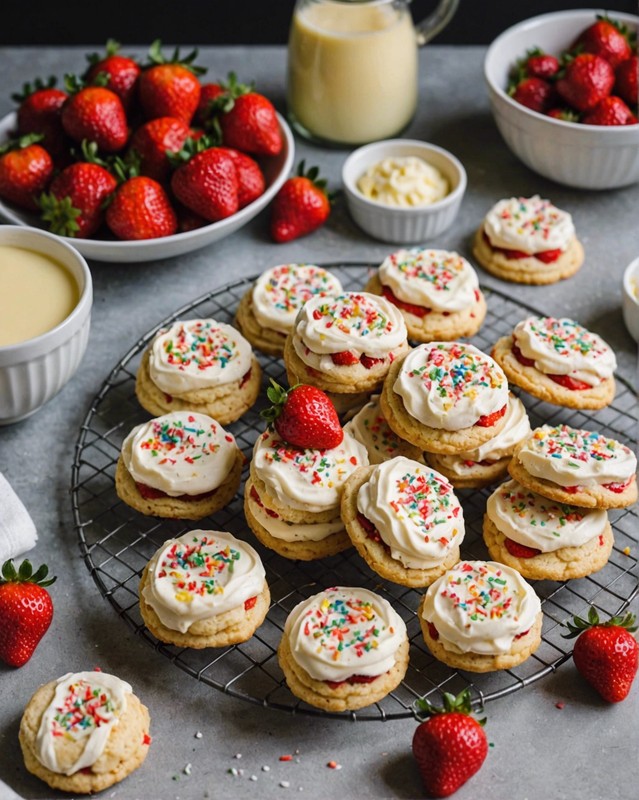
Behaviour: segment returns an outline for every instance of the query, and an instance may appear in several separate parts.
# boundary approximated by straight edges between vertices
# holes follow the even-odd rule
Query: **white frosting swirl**
[[[292,330],[298,310],[313,296],[323,297],[341,294],[342,287],[338,278],[323,268],[313,265],[291,263],[276,266],[263,273],[258,279],[252,291],[252,300],[253,312],[259,324],[264,328],[268,328],[287,335]]]
[[[39,762],[52,772],[69,776],[83,769],[92,767],[102,754],[112,730],[118,723],[120,717],[127,707],[127,695],[132,694],[132,687],[115,676],[99,671],[88,671],[76,673],[67,673],[58,679],[53,698],[43,713],[35,743],[35,754]],[[64,758],[64,754],[58,752],[57,743],[65,744],[70,740],[80,745],[79,755],[72,761]],[[75,746],[71,752],[76,755],[78,751]]]
[[[551,481],[561,486],[579,486],[589,488],[611,483],[626,484],[634,475],[637,468],[637,460],[635,454],[626,446],[597,432],[571,428],[566,425],[554,427],[546,425],[536,429],[518,453],[518,459],[527,471],[533,476]]]
[[[419,157],[413,156],[388,157],[370,167],[357,181],[357,187],[365,197],[373,201],[397,207],[417,207],[431,204],[444,198],[450,190],[448,181],[439,170]]]
[[[497,655],[509,652],[515,637],[528,631],[534,623],[541,608],[540,600],[533,589],[518,572],[500,563],[489,561],[461,561],[432,584],[427,590],[423,610],[423,618],[433,624],[439,635],[439,644],[452,651],[485,655]]]
[[[186,633],[195,622],[212,618],[240,606],[263,591],[265,580],[265,571],[259,555],[249,544],[238,539],[228,532],[193,530],[177,538],[166,541],[150,560],[147,585],[143,589],[144,600],[153,608],[163,625],[172,630]]]
[[[601,337],[589,331],[570,318],[530,317],[517,324],[513,333],[514,342],[525,358],[533,359],[535,368],[546,374],[567,376],[594,386],[611,377],[617,365],[614,352]]]
[[[329,450],[300,449],[288,444],[273,430],[266,430],[255,442],[252,463],[257,477],[265,483],[267,491],[282,505],[315,513],[338,507],[345,482],[356,468],[369,465],[365,447],[346,431],[340,446]]]
[[[332,298],[315,297],[309,300],[299,312],[295,324],[294,348],[299,357],[309,366],[327,372],[338,368],[331,359],[331,354],[349,351],[359,358],[364,355],[374,358],[386,358],[406,342],[407,332],[404,320],[399,309],[383,298],[366,292],[346,292]]]
[[[267,512],[253,485],[248,501],[251,513],[255,518],[270,535],[277,539],[288,542],[315,542],[324,540],[329,536],[344,530],[344,524],[340,516],[330,522],[314,523],[297,523],[286,521],[270,508]]]
[[[557,208],[548,201],[536,195],[530,198],[510,198],[499,201],[488,213],[484,221],[484,229],[492,246],[516,250],[530,254],[557,249],[565,251],[575,237],[575,230],[570,214]]]
[[[404,302],[425,307],[437,312],[458,312],[469,308],[477,302],[479,284],[476,272],[467,260],[455,252],[422,248],[400,250],[388,256],[380,266],[378,274],[382,285],[389,288],[395,297]]]
[[[398,436],[389,426],[382,413],[379,403],[379,395],[372,395],[371,400],[360,409],[347,423],[343,430],[348,432],[358,440],[366,448],[370,464],[377,464],[401,454],[406,447],[410,445]]]
[[[135,481],[164,492],[169,496],[196,495],[211,491],[219,487],[227,477],[234,463],[238,449],[233,436],[222,428],[216,421],[204,414],[184,411],[168,414],[151,420],[134,428],[126,438],[122,446],[122,458],[127,469]]]
[[[520,544],[548,553],[567,547],[579,547],[604,532],[607,524],[607,514],[605,510],[581,508],[556,502],[530,491],[523,487],[514,480],[509,480],[498,487],[488,499],[486,513],[499,532],[508,538]]]
[[[465,533],[463,511],[450,483],[441,474],[418,462],[399,456],[377,466],[367,482],[360,487],[357,498],[358,511],[374,525],[383,541],[390,549],[391,557],[401,562],[405,568],[426,569],[440,565],[448,556],[452,548],[462,542]]]
[[[252,349],[248,341],[232,326],[209,319],[195,319],[175,322],[170,328],[160,331],[154,339],[150,349],[149,370],[151,379],[158,388],[172,396],[208,388],[241,380],[251,367],[252,359]]]
[[[453,431],[473,426],[482,416],[492,414],[508,404],[508,385],[504,373],[491,357],[469,344],[434,342],[420,345],[412,350],[404,360],[392,390],[402,397],[407,412],[421,423],[430,427]]]
[[[363,588],[333,587],[315,595],[297,605],[290,613],[285,624],[285,630],[294,659],[315,680],[343,681],[355,675],[376,676],[384,674],[395,665],[397,648],[406,640],[406,627],[402,619],[385,599]]]

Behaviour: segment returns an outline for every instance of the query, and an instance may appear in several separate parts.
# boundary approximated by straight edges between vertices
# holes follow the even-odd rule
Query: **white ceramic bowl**
[[[639,256],[627,266],[623,276],[622,307],[624,321],[627,328],[632,337],[639,343]]]
[[[230,217],[194,230],[156,239],[135,241],[123,241],[59,237],[76,248],[86,258],[102,261],[127,263],[152,261],[172,257],[197,250],[230,235],[246,224],[268,205],[289,175],[294,162],[294,141],[290,128],[278,113],[278,119],[284,142],[281,153],[276,157],[260,160],[266,183],[266,191],[253,202]],[[41,227],[38,217],[0,200],[0,216],[13,224],[26,226]],[[0,120],[0,144],[6,141],[16,126],[16,114],[12,113]]]
[[[532,170],[561,184],[584,189],[607,189],[623,187],[639,181],[639,124],[627,126],[597,126],[561,121],[533,111],[516,102],[507,95],[508,74],[514,63],[530,49],[536,46],[555,56],[572,44],[579,33],[594,21],[597,13],[607,13],[594,9],[552,12],[529,19],[508,29],[495,39],[489,47],[484,64],[484,73],[495,121],[509,148]],[[610,15],[636,30],[639,26],[639,17],[610,10]]]
[[[342,179],[350,213],[357,225],[374,238],[392,243],[409,244],[419,243],[433,238],[445,231],[453,222],[457,214],[466,189],[467,179],[464,167],[456,157],[442,148],[419,140],[396,139],[376,142],[361,147],[349,155],[342,168]],[[417,156],[440,171],[447,178],[451,188],[449,194],[440,201],[419,207],[404,208],[376,202],[367,198],[357,189],[357,181],[370,167],[389,157],[402,157]]]
[[[92,299],[92,279],[87,263],[80,253],[60,238],[49,233],[33,229],[0,224],[0,245],[9,245],[32,250],[55,259],[66,267],[77,282],[80,296],[76,307],[59,325],[39,336],[19,343],[0,347],[0,424],[10,424],[28,416],[36,411],[56,394],[75,373],[86,350],[89,334]],[[4,287],[3,291],[9,291],[11,287]]]

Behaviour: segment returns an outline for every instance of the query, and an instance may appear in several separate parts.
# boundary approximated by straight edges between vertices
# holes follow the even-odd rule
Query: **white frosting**
[[[391,557],[399,561],[404,567],[418,569],[429,569],[442,563],[448,556],[453,547],[461,543],[465,533],[463,511],[450,483],[441,474],[418,462],[399,456],[377,466],[367,482],[360,487],[357,499],[358,511],[374,525],[383,541],[390,549]]]
[[[431,204],[444,198],[450,191],[448,181],[438,169],[416,156],[388,157],[370,167],[357,181],[357,187],[365,197],[373,201],[397,207],[417,207]]]
[[[365,447],[346,431],[340,446],[329,450],[305,450],[289,445],[273,430],[267,430],[256,440],[253,455],[253,467],[258,478],[263,481],[268,492],[282,505],[314,513],[338,508],[344,484],[353,471],[359,467],[368,465],[368,458]]]
[[[617,365],[614,351],[596,334],[592,333],[574,321],[566,318],[538,317],[531,317],[518,323],[513,332],[514,341],[524,357],[531,359],[535,362],[534,367],[545,374],[558,375],[565,375],[593,386],[612,376]]]
[[[400,250],[390,255],[384,260],[379,269],[379,280],[401,301],[425,307],[437,312],[458,312],[469,308],[476,303],[479,284],[476,272],[466,259],[454,252],[421,248]]]
[[[252,292],[252,304],[254,316],[262,327],[272,329],[286,335],[292,330],[298,310],[313,296],[339,295],[343,290],[339,279],[323,268],[313,265],[291,263],[276,266],[263,273],[256,282]]]
[[[334,298],[313,297],[301,308],[294,325],[297,335],[293,337],[293,344],[296,352],[307,365],[325,372],[339,368],[332,361],[331,354],[348,351],[358,358],[364,355],[374,358],[386,358],[406,342],[407,332],[404,320],[399,309],[383,298],[366,292],[346,292]]]
[[[461,561],[432,584],[427,590],[423,610],[423,618],[433,624],[437,630],[440,644],[451,651],[487,655],[497,655],[509,652],[517,635],[527,632],[533,625],[541,608],[540,600],[533,589],[518,572],[500,563],[488,561]]]
[[[126,438],[122,446],[122,458],[127,469],[135,481],[164,492],[169,496],[196,495],[211,491],[219,487],[227,477],[234,463],[238,450],[234,437],[214,420],[206,415],[182,410],[153,419],[134,428]]]
[[[150,377],[154,384],[163,391],[171,395],[176,395],[208,388],[241,380],[251,367],[252,359],[252,349],[248,341],[232,326],[209,319],[196,319],[175,322],[170,328],[158,332],[151,346],[149,362]]]
[[[372,395],[371,400],[360,409],[347,423],[343,430],[348,432],[364,445],[367,451],[370,464],[377,464],[401,454],[404,449],[409,445],[392,431],[382,413],[379,403],[379,395]]]
[[[217,616],[240,606],[263,591],[265,582],[265,571],[259,555],[249,544],[238,539],[228,532],[193,530],[177,538],[166,541],[150,560],[148,582],[143,590],[144,598],[167,628],[186,633],[194,623]]]
[[[607,524],[607,514],[605,510],[581,508],[556,502],[528,490],[512,479],[498,487],[488,499],[486,513],[499,532],[508,538],[520,544],[548,553],[567,547],[577,547],[582,545],[603,533]]]
[[[499,201],[489,212],[484,221],[484,229],[492,246],[516,250],[530,254],[557,249],[565,251],[575,237],[575,230],[570,214],[557,208],[548,201],[536,195],[530,198],[510,198]]]
[[[344,530],[344,524],[340,516],[330,522],[318,523],[296,523],[285,521],[272,510],[266,511],[261,501],[257,501],[249,495],[248,503],[251,512],[255,518],[270,535],[277,539],[288,542],[316,542],[324,540],[329,536]]]
[[[406,640],[406,627],[402,619],[385,599],[365,588],[333,587],[313,596],[297,605],[287,617],[285,628],[293,658],[315,680],[343,681],[355,675],[376,676],[384,674],[395,665],[397,648]]]
[[[127,695],[132,693],[132,686],[112,675],[98,671],[87,671],[76,673],[68,673],[58,679],[53,699],[43,713],[35,742],[35,754],[40,763],[53,772],[69,776],[82,769],[91,767],[102,755],[111,732],[118,723],[120,717],[127,707]],[[69,740],[78,743],[81,748],[76,760],[69,764],[59,763],[56,742],[64,743]]]
[[[634,476],[637,468],[637,460],[635,454],[626,446],[597,432],[575,429],[565,425],[553,428],[547,425],[536,429],[518,453],[518,459],[530,475],[553,482],[561,486],[579,486],[587,488],[612,483],[624,484]]]
[[[448,473],[462,477],[473,471],[478,463],[484,461],[494,462],[506,457],[511,457],[515,447],[530,435],[531,429],[526,410],[520,399],[512,395],[509,398],[508,405],[504,420],[504,426],[496,436],[472,450],[453,455],[438,455],[438,460]]]
[[[491,357],[469,344],[434,342],[420,345],[412,350],[404,360],[392,390],[402,397],[407,412],[421,423],[430,427],[453,431],[473,426],[482,416],[492,414],[508,404],[508,385],[504,373]]]

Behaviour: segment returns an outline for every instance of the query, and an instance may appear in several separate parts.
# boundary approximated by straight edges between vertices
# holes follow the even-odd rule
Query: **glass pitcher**
[[[431,15],[418,25],[414,25],[407,0],[297,0],[292,19],[288,49],[287,101],[289,119],[296,130],[309,139],[332,144],[356,145],[393,136],[405,128],[415,114],[418,92],[418,48],[442,30],[455,13],[459,0],[441,0]]]

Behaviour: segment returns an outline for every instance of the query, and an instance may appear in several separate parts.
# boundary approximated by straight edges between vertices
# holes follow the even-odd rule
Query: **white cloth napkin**
[[[35,526],[27,510],[4,476],[0,472],[0,566],[6,561],[19,555],[34,547],[37,539],[37,534]]]

